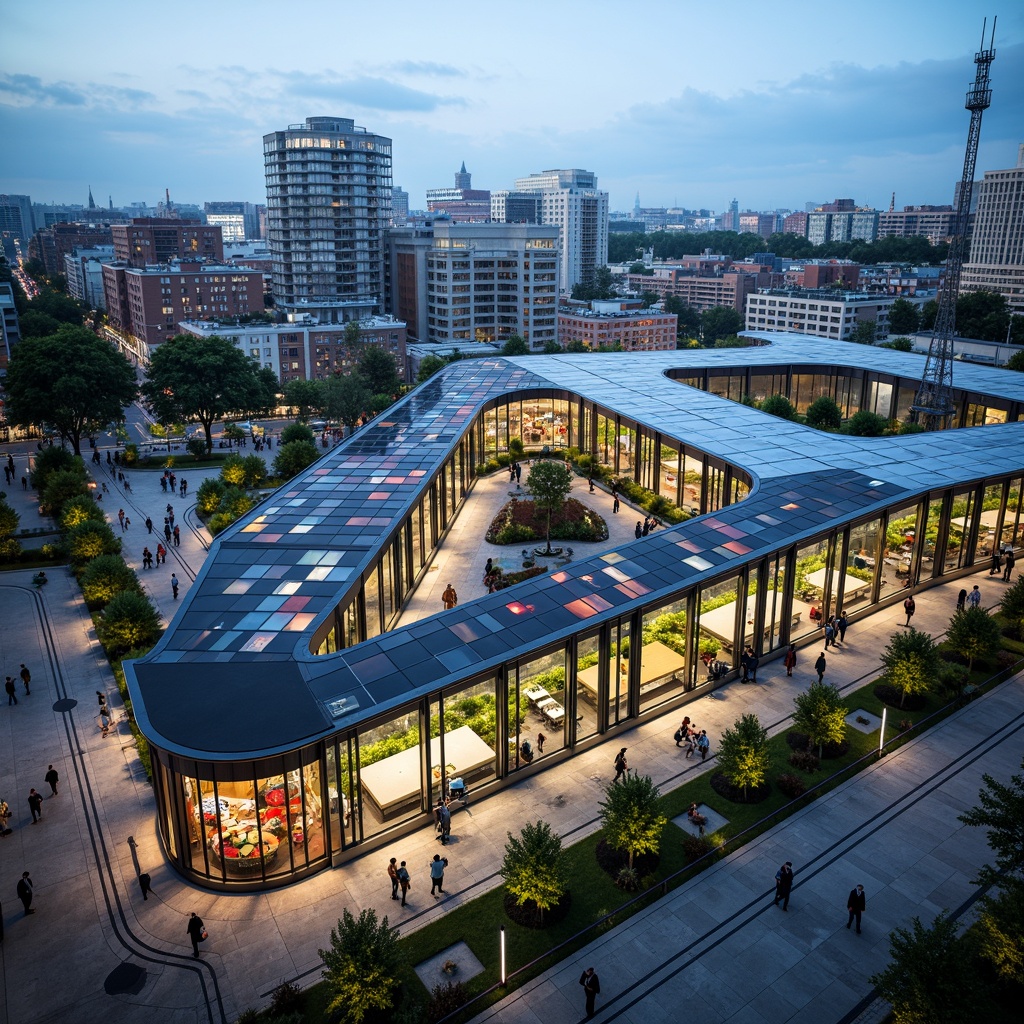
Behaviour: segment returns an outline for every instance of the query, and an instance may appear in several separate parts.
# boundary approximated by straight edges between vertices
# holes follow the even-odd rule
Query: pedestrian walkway
[[[273,987],[288,979],[310,984],[321,976],[318,951],[342,910],[375,909],[406,932],[443,917],[454,907],[497,885],[506,832],[541,817],[569,842],[597,830],[596,807],[611,776],[610,744],[629,746],[630,763],[667,790],[714,765],[687,761],[671,739],[679,712],[618,731],[605,743],[455,812],[443,901],[432,900],[424,883],[437,840],[430,826],[376,851],[276,892],[218,895],[189,884],[167,865],[157,834],[154,801],[122,714],[106,739],[97,728],[95,690],[103,690],[120,713],[116,688],[73,579],[55,570],[51,585],[36,593],[26,572],[0,574],[3,672],[13,675],[23,660],[33,670],[32,696],[9,708],[0,726],[0,794],[14,809],[13,834],[0,842],[0,895],[4,894],[6,1014],[11,1021],[153,1021],[232,1021],[245,1007],[263,1005]],[[683,948],[687,928],[702,936],[714,921],[727,919],[738,892],[763,893],[780,859],[792,859],[798,870],[787,943],[822,949],[814,968],[832,984],[852,970],[848,960],[832,957],[824,936],[826,913],[838,913],[851,885],[861,880],[868,890],[867,943],[879,943],[885,917],[879,894],[897,916],[909,906],[895,891],[938,877],[932,888],[958,894],[960,883],[934,868],[934,852],[916,862],[887,849],[882,860],[902,866],[902,881],[869,871],[870,862],[851,849],[849,865],[815,873],[818,833],[842,836],[857,821],[870,819],[875,790],[893,800],[932,771],[910,757],[923,740],[909,746],[898,772],[882,761],[860,792],[855,782],[815,805],[716,868],[722,879],[710,887],[707,873],[685,888],[692,901],[681,914],[649,912],[663,924],[680,922],[671,948]],[[714,740],[742,713],[754,711],[773,733],[785,727],[794,695],[814,678],[811,665],[819,647],[806,647],[792,680],[778,661],[762,664],[756,686],[728,685],[685,709]],[[879,651],[904,618],[896,606],[851,624],[844,647],[830,656],[826,678],[846,690],[877,672]],[[576,960],[513,995],[508,1017],[541,1014],[545,993],[553,1002],[542,1011],[549,1020],[582,1005]],[[963,580],[919,594],[915,626],[938,634],[944,629]],[[884,827],[895,848],[937,828],[921,803]],[[125,960],[145,967],[149,974],[140,992],[106,995],[102,982]],[[408,861],[414,881],[407,909],[392,903],[385,868],[391,855]],[[593,953],[603,983],[599,1009],[624,989],[605,957],[630,958],[635,952],[626,944]],[[44,800],[42,822],[31,826],[26,797],[30,786],[47,793],[42,776],[52,762],[63,780],[59,797]],[[167,504],[156,475],[136,473],[130,479],[140,512]],[[964,758],[959,778],[968,793],[976,792],[982,770],[1005,776],[1001,762]],[[36,887],[35,916],[23,919],[13,891],[22,870],[30,870]],[[1017,683],[973,704],[957,720],[996,705],[1000,722],[1012,718],[1001,701],[1020,697]],[[211,936],[196,962],[184,929],[191,910],[201,915]],[[456,555],[454,530],[442,551],[482,570],[480,535],[462,524],[477,550]],[[967,721],[944,749],[958,753],[971,749],[976,728]],[[985,604],[995,604],[1003,586],[978,573]],[[140,870],[152,875],[153,895],[144,902],[136,880]],[[455,581],[469,600],[481,570]],[[724,1013],[722,997],[702,1000],[702,1014]],[[836,996],[828,1020],[838,1020],[850,1005]],[[163,611],[174,611],[166,593],[159,598]],[[822,906],[822,918],[808,916],[815,901]],[[666,1007],[688,1004],[673,995]],[[187,557],[201,558],[199,541]],[[790,1019],[764,1011],[764,1020]],[[625,1014],[625,999],[612,1012]]]

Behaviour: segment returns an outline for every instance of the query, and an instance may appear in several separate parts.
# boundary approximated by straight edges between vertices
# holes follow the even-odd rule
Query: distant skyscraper
[[[387,254],[385,234],[391,219],[392,141],[356,126],[351,118],[311,117],[304,122],[264,136],[268,237],[273,266],[274,297],[278,308],[288,314],[311,313],[322,322],[336,323],[384,312]]]
[[[467,171],[464,160],[461,166],[461,170],[455,174],[455,187],[461,189],[471,189],[471,173]]]
[[[447,214],[453,222],[480,222],[489,220],[491,216],[490,209],[491,194],[489,190],[471,189],[471,174],[467,170],[463,161],[460,171],[454,174],[455,188],[444,188],[430,189],[426,191],[427,208],[429,212]]]
[[[0,194],[0,233],[9,234],[23,242],[27,242],[32,236],[34,232],[32,203],[29,195],[7,194]]]
[[[540,223],[558,226],[561,251],[560,291],[569,294],[577,283],[592,283],[597,267],[606,265],[608,257],[609,209],[608,193],[597,190],[597,176],[593,172],[575,169],[553,169],[516,179],[514,191],[539,193],[541,200]]]
[[[409,213],[409,196],[408,192],[397,186],[392,187],[392,224],[403,224],[408,217]]]
[[[225,202],[208,202],[203,205],[207,225],[221,226],[223,242],[232,243],[259,237],[259,227],[255,204],[240,201],[229,201]]]
[[[1018,149],[1017,167],[1011,169],[986,171],[980,187],[976,192],[978,198],[970,250],[970,261],[963,267],[960,292],[986,290],[1002,294],[1014,313],[1024,314],[1024,143]]]

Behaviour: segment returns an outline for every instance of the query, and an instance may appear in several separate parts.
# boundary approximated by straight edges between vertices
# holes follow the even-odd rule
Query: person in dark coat
[[[584,988],[586,1000],[586,1018],[592,1018],[595,1014],[595,1005],[596,995],[600,993],[600,984],[598,976],[593,967],[588,967],[581,975],[579,982]]]
[[[958,612],[965,610],[965,604],[967,596],[967,590],[964,588],[959,592],[957,601],[956,610]]]
[[[1003,576],[1003,580],[1009,582],[1011,578],[1012,572],[1015,566],[1015,557],[1012,550],[1008,550],[1006,554],[1005,565]]]
[[[204,927],[202,919],[194,912],[192,912],[187,925],[187,931],[192,943],[194,957],[198,958],[200,954],[199,949],[199,942],[203,940],[203,935]]]
[[[790,644],[784,659],[784,664],[787,670],[787,676],[791,677],[797,662],[797,654],[795,644]]]
[[[151,876],[147,873],[143,872],[137,877],[144,901],[148,900],[148,894],[152,891],[151,882]]]
[[[911,623],[911,620],[916,610],[916,604],[913,596],[908,596],[905,600],[903,604],[904,611],[906,615],[906,620],[905,627],[909,627]]]
[[[613,782],[618,780],[623,773],[628,772],[628,766],[626,758],[626,754],[627,748],[621,748],[614,760],[614,765],[616,772]]]
[[[58,795],[59,774],[52,764],[48,766],[48,770],[44,777],[44,781],[48,784],[51,790],[51,796],[54,797]]]
[[[818,682],[821,683],[827,666],[825,655],[823,650],[816,660],[814,667],[818,677]]]
[[[26,915],[36,913],[31,908],[31,904],[34,896],[33,887],[29,872],[25,871],[17,884],[17,892],[18,898],[22,901]]]
[[[41,817],[42,796],[33,788],[31,788],[28,798],[32,815],[32,823],[35,824]]]
[[[848,906],[849,918],[846,926],[849,930],[855,918],[856,920],[856,930],[857,934],[861,934],[861,920],[862,914],[866,908],[866,898],[863,885],[859,884],[850,892],[848,899]]]
[[[793,882],[793,877],[792,862],[786,861],[776,873],[776,886],[774,903],[777,907],[782,899],[782,910],[788,911],[788,905]]]

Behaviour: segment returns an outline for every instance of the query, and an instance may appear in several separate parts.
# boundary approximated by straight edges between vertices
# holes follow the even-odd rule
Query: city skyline
[[[770,12],[754,5],[716,10],[668,9],[652,19],[624,19],[620,7],[599,1],[583,14],[527,2],[513,19],[441,6],[393,5],[387,33],[374,12],[307,2],[295,16],[318,29],[297,46],[264,53],[270,3],[247,4],[245,16],[184,1],[173,14],[132,12],[114,0],[100,0],[89,11],[104,30],[103,66],[84,40],[77,7],[60,0],[45,10],[21,6],[5,12],[4,73],[0,75],[0,128],[11,141],[0,158],[0,191],[29,194],[35,202],[84,202],[91,184],[99,207],[161,200],[166,187],[177,201],[264,200],[262,140],[266,133],[315,115],[344,117],[394,140],[394,182],[409,192],[412,208],[423,208],[425,189],[448,185],[463,159],[478,188],[510,188],[514,178],[556,166],[592,169],[615,210],[631,210],[637,191],[644,206],[706,207],[721,212],[735,196],[741,209],[801,208],[845,196],[885,209],[894,190],[897,204],[951,203],[969,118],[962,105],[985,15],[998,14],[992,108],[986,113],[978,171],[1014,166],[1021,130],[1015,114],[1024,104],[1024,17],[1000,0],[989,12],[941,2],[922,20],[915,11],[871,2],[859,9],[857,24],[817,24],[818,11],[805,3]]]

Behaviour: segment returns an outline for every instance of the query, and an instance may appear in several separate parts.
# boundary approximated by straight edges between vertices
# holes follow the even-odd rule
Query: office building
[[[592,351],[603,349],[630,352],[675,350],[677,343],[678,316],[655,309],[634,308],[639,304],[612,300],[595,300],[589,303],[589,308],[561,307],[558,316],[559,344],[565,349],[575,342]]]
[[[429,225],[392,229],[390,243],[395,314],[409,325],[409,338],[442,344],[503,343],[513,334],[518,334],[536,351],[557,340],[559,232],[555,226],[487,223],[459,223],[440,218]]]
[[[990,564],[994,545],[1024,545],[1024,375],[968,364],[957,368],[953,430],[879,438],[824,433],[744,405],[742,398],[785,394],[802,415],[821,394],[834,398],[846,419],[861,410],[905,420],[919,383],[922,360],[913,354],[758,332],[759,347],[709,352],[557,355],[455,361],[220,533],[155,649],[124,667],[134,713],[152,752],[155,818],[165,856],[188,880],[211,889],[244,891],[279,888],[430,828],[434,804],[459,778],[477,809],[488,796],[588,750],[607,765],[639,724],[697,713],[698,703],[735,678],[739,652],[752,643],[763,661],[781,657],[793,642],[813,661],[821,632],[810,611],[845,612],[852,623],[884,607],[897,609],[908,591],[950,584]],[[558,444],[587,454],[611,476],[636,482],[697,516],[644,538],[544,569],[514,587],[487,594],[478,582],[453,610],[402,619],[415,587],[431,576],[438,545],[460,527],[480,469],[507,450],[515,437],[535,456]],[[548,742],[527,761],[522,740],[541,730]],[[711,647],[727,669],[713,676],[700,655]],[[587,502],[586,484],[577,480],[574,496]],[[519,543],[500,551],[518,562]],[[980,442],[973,423],[988,422]]]
[[[24,244],[28,243],[34,232],[32,206],[30,196],[15,194],[0,194],[0,235],[8,235]]]
[[[455,188],[444,188],[428,189],[426,193],[427,209],[429,213],[447,215],[453,222],[485,222],[491,219],[491,193],[487,190],[471,189],[471,173],[466,170],[464,161],[460,171],[455,173]]]
[[[184,321],[178,325],[179,332],[205,338],[215,336],[227,338],[243,353],[275,373],[283,385],[294,379],[325,379],[335,374],[347,375],[355,369],[368,346],[377,346],[393,357],[400,379],[405,380],[407,361],[405,324],[390,315],[369,316],[359,321],[359,338],[354,344],[348,337],[347,325],[320,325],[310,315],[282,324],[239,324],[233,321],[201,320]]]
[[[72,297],[94,309],[106,310],[106,303],[102,267],[104,263],[114,263],[113,245],[78,248],[64,257],[64,273],[67,280],[68,292]]]
[[[273,289],[277,308],[287,315],[310,313],[322,323],[338,323],[384,312],[387,282],[386,232],[391,220],[392,140],[371,133],[344,117],[310,117],[304,122],[264,136],[264,148],[267,195],[268,237],[273,263]]]
[[[405,223],[409,215],[409,193],[400,187],[394,186],[392,189],[392,225],[400,225]]]
[[[576,284],[592,284],[597,267],[607,265],[609,210],[608,193],[597,190],[597,177],[593,172],[577,169],[553,169],[516,179],[514,191],[537,193],[541,198],[539,223],[558,226],[559,230],[559,247],[561,252],[560,293],[568,295]]]
[[[199,220],[162,217],[132,218],[127,224],[113,224],[111,228],[115,259],[119,262],[138,269],[168,263],[174,260],[207,260],[222,262],[224,258],[222,229],[218,226],[205,226]]]
[[[829,288],[762,289],[746,298],[746,331],[780,331],[845,341],[849,340],[857,325],[865,321],[875,323],[875,339],[887,337],[889,311],[897,296],[875,295],[859,292],[843,292]],[[918,305],[922,305],[927,298],[919,296],[912,300]]]
[[[781,218],[775,213],[760,213],[748,211],[738,214],[739,226],[736,230],[740,233],[753,233],[767,239],[781,227]]]
[[[873,209],[861,208],[846,209],[846,204],[852,204],[853,200],[838,200],[833,204],[828,204],[807,215],[806,238],[817,246],[829,242],[844,242],[858,240],[872,242],[878,238],[879,211]]]
[[[204,214],[207,225],[221,227],[223,241],[227,244],[260,238],[257,208],[254,204],[241,201],[227,201],[225,202],[208,202],[204,204]]]
[[[662,299],[673,296],[679,299],[686,305],[700,311],[720,306],[730,307],[742,314],[745,308],[746,298],[759,287],[766,287],[773,283],[772,273],[758,265],[735,265],[728,256],[703,256],[686,256],[672,264],[652,264],[653,274],[627,274],[628,287],[633,293],[652,292]]]
[[[541,198],[538,193],[526,192],[518,192],[510,190],[497,190],[491,192],[490,211],[490,218],[493,222],[504,223],[524,223],[533,224],[540,223],[541,211]]]
[[[205,263],[184,260],[142,269],[119,262],[102,265],[107,314],[110,327],[120,336],[133,357],[143,362],[147,361],[151,350],[178,332],[178,323],[183,320],[237,317],[265,309],[262,273],[221,263]]]
[[[933,246],[949,241],[954,231],[955,212],[952,206],[941,206],[921,205],[919,206],[904,206],[901,211],[892,210],[878,212],[878,237],[925,237]]]
[[[986,171],[979,190],[969,260],[963,268],[961,279],[961,293],[982,290],[995,292],[1004,296],[1010,309],[1016,314],[1024,314],[1024,143],[1019,146],[1016,167],[1004,170]]]
[[[0,344],[0,374],[5,374],[11,352],[20,340],[20,332],[19,321],[12,284],[8,282],[0,282]],[[3,418],[3,404],[0,402],[0,425],[3,429],[3,435],[6,440],[6,422]]]

